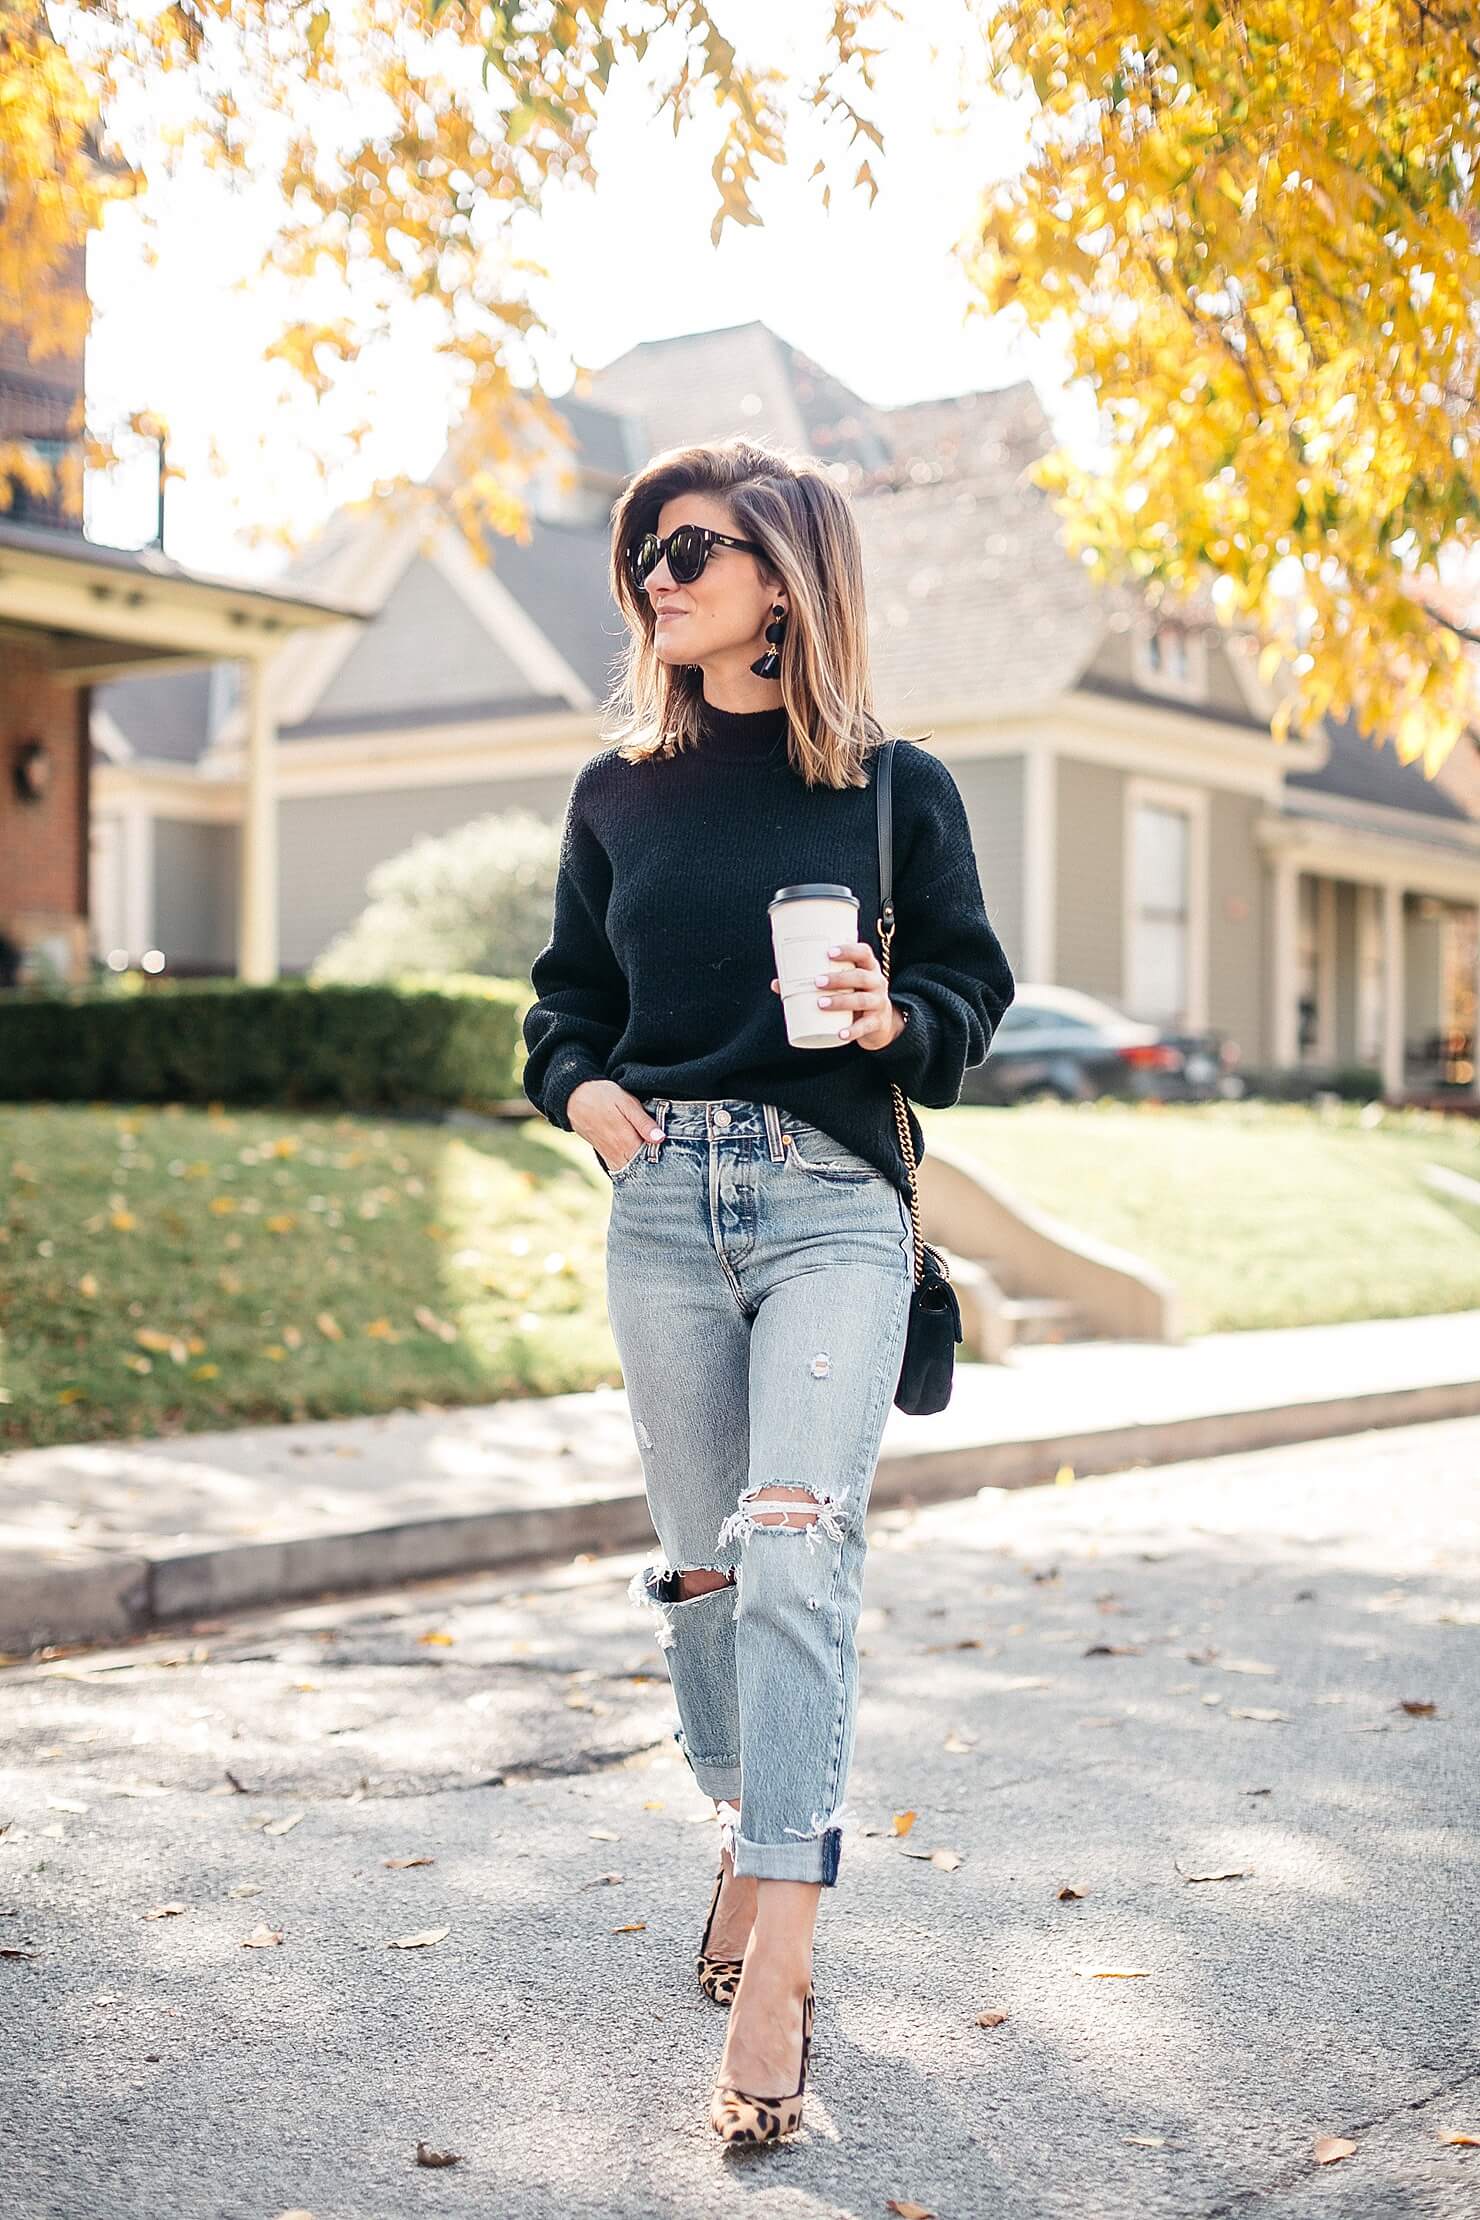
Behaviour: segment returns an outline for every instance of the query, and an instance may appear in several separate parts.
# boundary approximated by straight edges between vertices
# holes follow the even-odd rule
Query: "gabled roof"
[[[835,377],[759,320],[641,343],[590,375],[589,390],[595,400],[641,418],[649,456],[673,446],[739,436],[871,470],[889,461],[891,451],[873,409]]]
[[[1424,772],[1420,759],[1403,763],[1391,743],[1376,745],[1362,734],[1354,716],[1338,721],[1328,717],[1324,722],[1331,741],[1328,762],[1318,770],[1286,774],[1285,786],[1292,799],[1304,792],[1411,811],[1437,819],[1470,823],[1474,821],[1454,793]]]

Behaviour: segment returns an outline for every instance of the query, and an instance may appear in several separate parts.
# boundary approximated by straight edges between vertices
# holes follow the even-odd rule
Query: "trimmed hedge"
[[[0,1100],[169,1101],[422,1110],[454,1103],[477,1111],[517,1097],[524,1053],[521,1021],[532,991],[520,982],[463,974],[407,974],[371,984],[319,983],[295,977],[255,986],[235,979],[138,981],[37,994],[27,989],[0,992]]]
[[[1272,1100],[1295,1102],[1312,1100],[1317,1093],[1330,1093],[1346,1100],[1364,1102],[1383,1099],[1382,1074],[1377,1068],[1356,1064],[1340,1066],[1299,1066],[1263,1069],[1240,1066],[1235,1068],[1250,1095]]]

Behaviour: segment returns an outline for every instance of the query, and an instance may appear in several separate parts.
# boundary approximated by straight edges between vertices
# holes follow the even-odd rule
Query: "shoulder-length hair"
[[[658,455],[628,483],[612,512],[609,583],[630,632],[607,704],[619,753],[630,762],[673,755],[699,741],[703,675],[699,667],[665,663],[655,652],[655,611],[630,569],[628,550],[656,524],[664,504],[686,491],[712,495],[724,502],[738,536],[756,541],[763,551],[756,559],[768,581],[784,584],[789,600],[778,675],[789,722],[788,751],[791,764],[809,784],[860,788],[869,782],[861,766],[887,735],[873,708],[861,544],[851,507],[821,464],[738,438],[673,448]]]

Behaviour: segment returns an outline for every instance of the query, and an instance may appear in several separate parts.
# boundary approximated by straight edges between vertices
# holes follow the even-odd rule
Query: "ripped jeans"
[[[889,1177],[806,1121],[774,1105],[732,1098],[688,1099],[642,1098],[665,1137],[644,1143],[614,1172],[607,1242],[607,1302],[662,1557],[633,1576],[631,1600],[652,1609],[680,1723],[674,1735],[704,1793],[740,1804],[732,1847],[735,1874],[836,1884],[855,1727],[867,1499],[903,1355],[913,1263],[909,1205]],[[725,1583],[680,1596],[679,1577],[688,1571],[724,1573]]]

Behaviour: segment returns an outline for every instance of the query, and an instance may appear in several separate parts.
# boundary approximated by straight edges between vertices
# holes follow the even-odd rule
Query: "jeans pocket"
[[[614,1186],[623,1182],[641,1160],[648,1159],[650,1143],[640,1142],[633,1155],[609,1173]]]
[[[885,1173],[857,1153],[846,1149],[819,1128],[804,1121],[793,1119],[783,1131],[786,1158],[805,1174],[830,1184],[852,1185],[887,1179]]]

